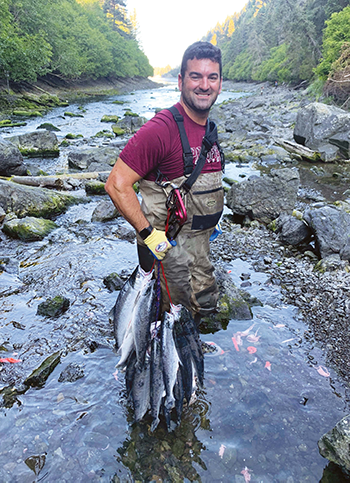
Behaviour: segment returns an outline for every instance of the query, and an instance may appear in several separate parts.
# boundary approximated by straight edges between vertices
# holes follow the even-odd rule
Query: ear
[[[180,73],[178,75],[178,85],[179,91],[182,91],[182,77]]]

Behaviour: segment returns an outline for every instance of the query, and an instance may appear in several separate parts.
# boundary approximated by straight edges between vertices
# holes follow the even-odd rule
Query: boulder
[[[97,148],[90,148],[72,151],[68,153],[68,164],[70,168],[78,170],[99,171],[111,171],[111,169],[114,165],[119,155],[120,150],[116,148],[104,147],[99,147]]]
[[[15,218],[4,222],[2,229],[4,233],[12,238],[20,239],[24,241],[35,241],[42,240],[46,236],[52,231],[58,227],[53,221],[40,218],[30,217],[26,217],[21,219]]]
[[[332,462],[338,465],[350,476],[350,415],[338,422],[334,428],[321,437],[318,443],[319,451],[322,456]]]
[[[331,256],[337,254],[347,257],[349,253],[348,247],[350,235],[350,214],[343,210],[334,206],[330,205],[319,208],[310,208],[304,211],[304,219],[315,234],[315,248],[318,256],[323,259]],[[343,258],[341,259],[345,260],[348,258]]]
[[[298,111],[293,135],[296,142],[320,153],[321,159],[326,162],[350,158],[350,113],[347,112],[337,107],[315,102],[304,107]]]
[[[298,170],[287,168],[282,169],[271,169],[270,174],[262,177],[252,176],[246,180],[232,186],[227,195],[227,206],[232,210],[233,214],[258,220],[264,223],[269,223],[283,213],[291,214],[295,206],[300,180]]]
[[[23,157],[21,153],[18,148],[14,144],[9,141],[0,138],[0,176],[23,175],[27,174],[27,169],[23,163]]]
[[[99,203],[93,211],[91,221],[94,222],[106,222],[121,216],[118,210],[117,209],[110,200],[108,201],[103,201]]]
[[[47,130],[38,130],[38,131],[21,135],[11,137],[7,139],[18,147],[21,153],[26,156],[35,156],[48,157],[59,156],[58,140],[55,133]]]
[[[113,132],[118,129],[128,133],[132,134],[138,131],[142,126],[144,124],[147,122],[147,119],[143,117],[139,116],[131,115],[125,115],[125,117],[115,124],[112,127]]]
[[[6,213],[13,212],[17,217],[33,216],[47,218],[52,218],[66,211],[69,206],[82,202],[87,202],[87,198],[83,197],[78,197],[57,192],[49,189],[26,186],[17,184],[10,181],[0,180],[0,206]]]
[[[287,245],[297,246],[305,242],[309,241],[312,235],[312,231],[304,221],[296,218],[295,216],[283,213],[276,219],[276,231],[279,235],[281,242]]]

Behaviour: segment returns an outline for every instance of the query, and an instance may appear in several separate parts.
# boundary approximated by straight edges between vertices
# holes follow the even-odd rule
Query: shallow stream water
[[[149,420],[134,425],[124,389],[124,375],[115,369],[118,358],[113,349],[113,335],[108,316],[118,293],[108,291],[102,279],[112,272],[131,274],[137,262],[135,242],[119,238],[131,228],[121,219],[106,223],[91,223],[91,214],[102,196],[87,204],[74,206],[56,220],[60,227],[41,242],[25,243],[2,237],[1,255],[14,261],[14,270],[0,273],[0,347],[0,357],[12,356],[24,360],[30,347],[26,331],[40,338],[40,349],[30,356],[41,362],[57,340],[68,349],[42,388],[31,388],[17,398],[11,407],[0,407],[0,481],[5,483],[64,482],[200,481],[204,482],[273,483],[320,482],[325,471],[327,482],[342,482],[342,477],[327,469],[328,461],[319,456],[317,444],[318,439],[350,411],[342,386],[330,368],[326,367],[324,354],[294,307],[283,303],[278,288],[269,282],[266,274],[254,271],[249,262],[238,259],[224,265],[234,282],[259,299],[264,305],[253,308],[253,319],[249,321],[231,320],[226,329],[212,334],[203,334],[202,339],[219,347],[217,353],[205,355],[205,386],[193,404],[184,411],[182,423],[173,433],[166,433],[164,421],[152,435],[149,431]],[[100,118],[105,114],[114,114],[124,107],[111,103],[116,99],[124,100],[133,111],[150,118],[156,107],[167,107],[179,98],[173,84],[162,88],[86,103],[84,118],[63,119],[61,109],[56,109],[39,121],[31,120],[26,127],[12,130],[9,134],[33,131],[41,122],[51,122],[61,129],[60,136],[70,132],[88,137],[102,129]],[[53,322],[35,314],[39,303],[59,292],[71,300],[70,310]],[[74,382],[59,382],[60,374],[70,364],[77,364],[85,375]],[[254,167],[230,164],[225,175],[238,180],[255,171]],[[54,160],[41,160],[43,167],[51,166],[53,173],[59,163],[64,167],[64,157]],[[239,94],[224,92],[223,98],[233,97]],[[76,333],[82,334],[82,344],[77,344]],[[12,369],[2,364],[1,371]]]

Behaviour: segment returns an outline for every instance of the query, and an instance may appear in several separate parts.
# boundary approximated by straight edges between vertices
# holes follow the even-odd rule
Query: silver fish
[[[162,319],[161,332],[161,351],[163,366],[163,373],[166,395],[164,407],[167,417],[175,404],[175,400],[173,390],[176,382],[179,365],[179,358],[175,344],[173,332],[174,324],[179,318],[181,309],[181,305],[171,305],[170,312],[165,312]]]
[[[203,387],[204,379],[204,358],[203,354],[197,326],[190,312],[186,307],[182,307],[181,311],[180,322],[179,322],[182,326],[183,334],[187,341],[190,349],[191,358],[193,362],[195,371],[200,387]]]
[[[125,283],[119,293],[117,300],[113,309],[114,333],[117,349],[121,347],[127,330],[130,323],[135,301],[138,293],[145,287],[147,287],[153,276],[153,272],[146,272],[139,266],[137,266],[133,273]]]
[[[141,369],[145,362],[146,353],[150,343],[151,337],[150,327],[153,322],[156,315],[156,299],[155,280],[152,280],[146,288],[140,292],[140,297],[136,304],[133,319],[132,329],[137,359],[137,368]]]
[[[144,416],[148,410],[150,405],[150,376],[151,370],[150,357],[148,356],[145,361],[145,363],[141,370],[136,369],[133,376],[132,386],[130,395],[133,402],[134,410],[134,415],[135,421],[140,421]]]
[[[150,397],[151,415],[153,419],[151,426],[152,433],[157,427],[159,423],[159,414],[161,406],[162,400],[165,394],[165,387],[163,377],[163,372],[161,352],[161,342],[158,333],[154,333],[151,343],[151,382]]]

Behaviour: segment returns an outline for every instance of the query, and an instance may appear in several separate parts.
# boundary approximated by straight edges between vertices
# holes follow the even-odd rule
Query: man
[[[106,183],[106,189],[113,202],[123,216],[137,231],[138,254],[141,267],[147,271],[151,269],[155,259],[162,260],[165,274],[172,303],[185,305],[199,322],[201,316],[215,311],[218,295],[218,291],[213,272],[213,267],[209,260],[209,239],[220,218],[223,208],[222,168],[220,151],[216,143],[209,152],[203,169],[190,191],[184,197],[188,218],[176,238],[176,246],[172,245],[165,235],[165,227],[167,216],[166,200],[171,186],[165,189],[155,182],[160,172],[163,180],[169,180],[178,187],[185,180],[183,154],[178,126],[169,110],[164,110],[158,113],[137,132],[122,151]],[[184,125],[190,145],[194,164],[198,159],[210,109],[215,102],[222,89],[222,69],[220,49],[207,42],[196,42],[185,51],[178,80],[178,85],[181,92],[180,102],[175,105],[184,120]],[[169,299],[165,282],[162,276],[162,311],[169,310]],[[134,183],[140,180],[141,207],[133,188]]]

